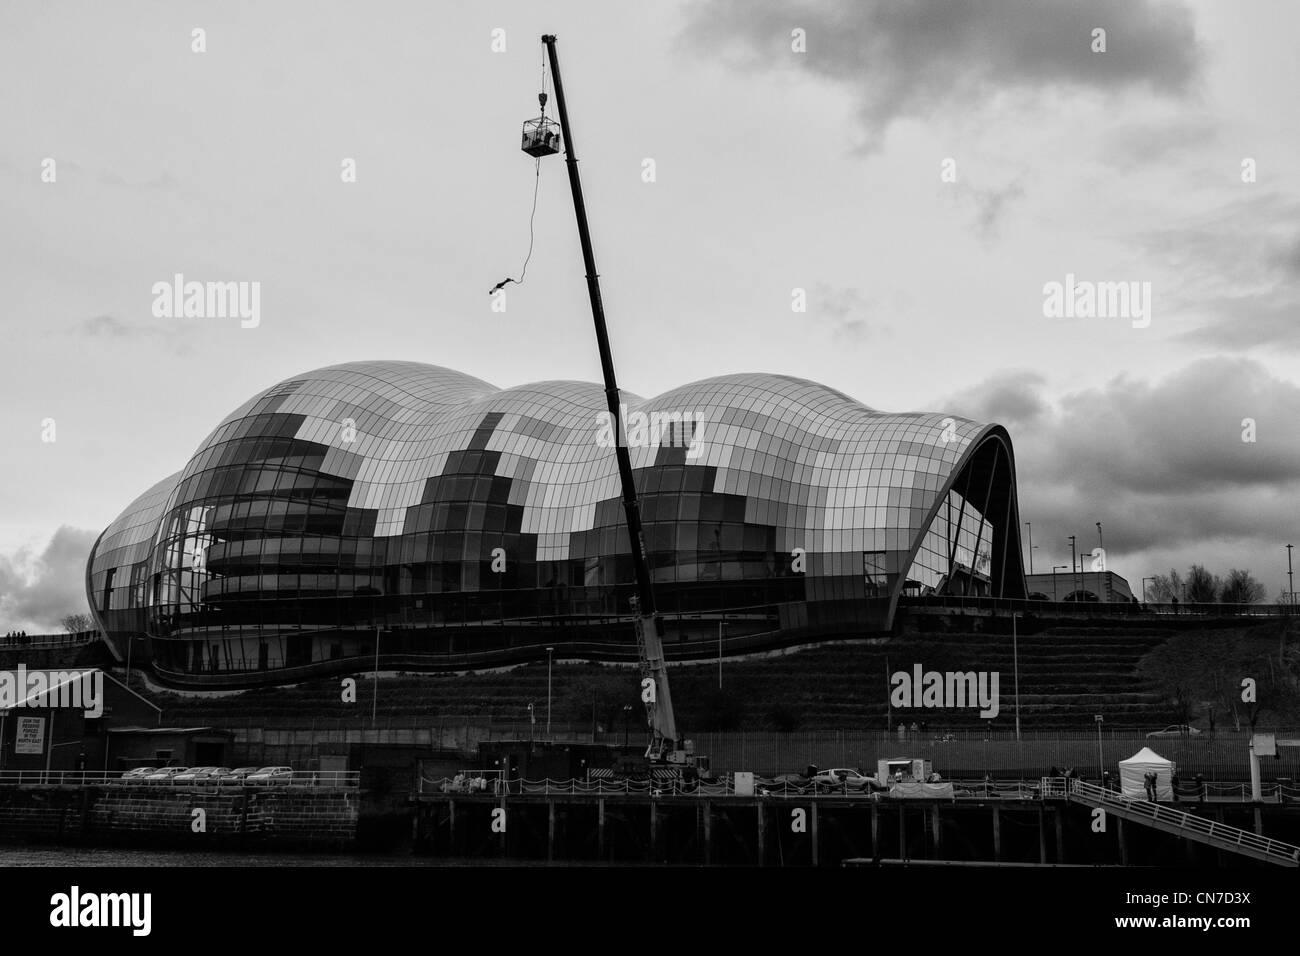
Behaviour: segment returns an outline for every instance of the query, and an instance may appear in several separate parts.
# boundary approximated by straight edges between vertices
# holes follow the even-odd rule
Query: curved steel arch
[[[1001,535],[995,534],[992,567],[998,569],[996,597],[1024,599],[1027,595],[1019,533],[1018,502],[1016,492],[1014,454],[1009,434],[1001,425],[991,424],[982,429],[972,441],[939,491],[922,525],[910,546],[901,572],[890,594],[886,621],[888,627],[892,625],[898,601],[915,558],[939,511],[958,482],[964,477],[969,484],[972,469],[979,464],[977,459],[992,449],[993,456],[988,477],[987,507],[980,511],[995,530],[1001,528]],[[1005,496],[993,494],[996,489],[1004,492]]]

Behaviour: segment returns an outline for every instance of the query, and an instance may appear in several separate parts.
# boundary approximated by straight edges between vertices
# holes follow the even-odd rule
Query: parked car
[[[263,767],[247,777],[245,783],[252,785],[288,785],[292,782],[293,770],[289,767]]]
[[[858,770],[850,768],[834,768],[820,771],[812,778],[812,783],[818,787],[838,790],[849,789],[869,792],[877,786],[875,778],[861,774]]]
[[[188,768],[180,767],[163,767],[155,770],[144,778],[144,782],[150,785],[167,784],[173,783],[175,777],[186,772]]]
[[[139,767],[124,771],[119,779],[120,784],[127,785],[140,784],[144,782],[146,778],[159,770],[155,767]]]
[[[174,782],[180,784],[184,783],[195,784],[215,784],[223,773],[229,773],[229,768],[207,767],[191,768],[184,773],[175,776]]]
[[[1194,736],[1199,735],[1201,731],[1188,725],[1170,725],[1162,730],[1149,733],[1145,737],[1150,738],[1186,736]]]
[[[218,779],[219,784],[223,786],[239,786],[247,783],[247,778],[251,775],[257,773],[261,768],[249,766],[228,770],[221,774]]]

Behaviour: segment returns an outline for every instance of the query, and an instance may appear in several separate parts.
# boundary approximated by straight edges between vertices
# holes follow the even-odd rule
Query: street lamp
[[[375,726],[376,720],[377,704],[379,681],[379,661],[380,639],[380,626],[376,625],[375,630],[375,651],[374,674],[374,683],[372,699],[372,730]]]
[[[1031,522],[1025,522],[1028,531],[1027,536],[1029,555],[1030,574],[1033,575],[1033,557],[1032,552],[1035,548],[1032,544],[1032,526]]]
[[[548,741],[551,736],[551,720],[552,698],[552,659],[553,645],[546,648],[548,655],[548,692],[547,715],[547,723],[546,727],[547,737]]]
[[[722,685],[722,670],[723,648],[723,629],[725,621],[725,611],[723,617],[719,619],[718,632],[718,688],[721,689]]]
[[[1018,614],[1014,611],[1011,615],[1013,638],[1014,693],[1015,697],[1015,722],[1016,738],[1019,743],[1021,739],[1018,679],[1018,649],[1017,626],[1016,622]]]
[[[1104,552],[1104,544],[1102,536],[1102,522],[1096,522],[1096,527],[1098,532],[1099,542],[1099,546]]]
[[[623,707],[625,734],[623,749],[625,754],[628,748],[628,730],[632,706],[626,703]]]
[[[1053,598],[1054,602],[1059,602],[1059,597],[1057,589],[1057,577],[1056,572],[1061,569],[1068,567],[1064,565],[1053,566],[1052,577],[1053,575]]]
[[[1099,768],[1099,774],[1104,774],[1104,759],[1102,747],[1102,731],[1103,715],[1099,714],[1093,716],[1096,723],[1098,736]]]
[[[1077,593],[1079,588],[1077,578],[1077,559],[1076,536],[1071,534],[1068,539],[1071,545],[1072,559],[1072,563],[1071,567],[1072,573],[1072,586]]]
[[[1292,544],[1286,544],[1288,555],[1289,600],[1287,604],[1294,604],[1295,600],[1294,583],[1292,565]]]

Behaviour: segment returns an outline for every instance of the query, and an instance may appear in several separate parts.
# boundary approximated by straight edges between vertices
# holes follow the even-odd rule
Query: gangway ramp
[[[1300,867],[1300,847],[1261,836],[1251,831],[1230,826],[1193,814],[1143,799],[1128,798],[1084,781],[1057,777],[1042,779],[1042,796],[1046,799],[1063,799],[1093,808],[1101,808],[1117,817],[1251,858],[1287,867]]]

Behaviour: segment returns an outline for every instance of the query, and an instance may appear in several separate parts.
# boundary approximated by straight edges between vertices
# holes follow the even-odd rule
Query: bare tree
[[[1232,604],[1252,604],[1263,600],[1266,593],[1265,586],[1251,575],[1250,570],[1234,569],[1229,571],[1223,583],[1220,598],[1223,603]]]
[[[1175,599],[1181,599],[1183,584],[1182,578],[1177,570],[1171,569],[1168,575],[1155,575],[1146,586],[1146,599],[1153,603],[1171,603]]]
[[[65,631],[71,634],[85,632],[93,629],[94,625],[93,620],[89,614],[83,613],[71,613],[64,616],[59,622]]]
[[[1192,565],[1189,570],[1186,584],[1187,588],[1187,600],[1192,603],[1203,604],[1216,602],[1222,587],[1220,579],[1208,571],[1203,565]]]

